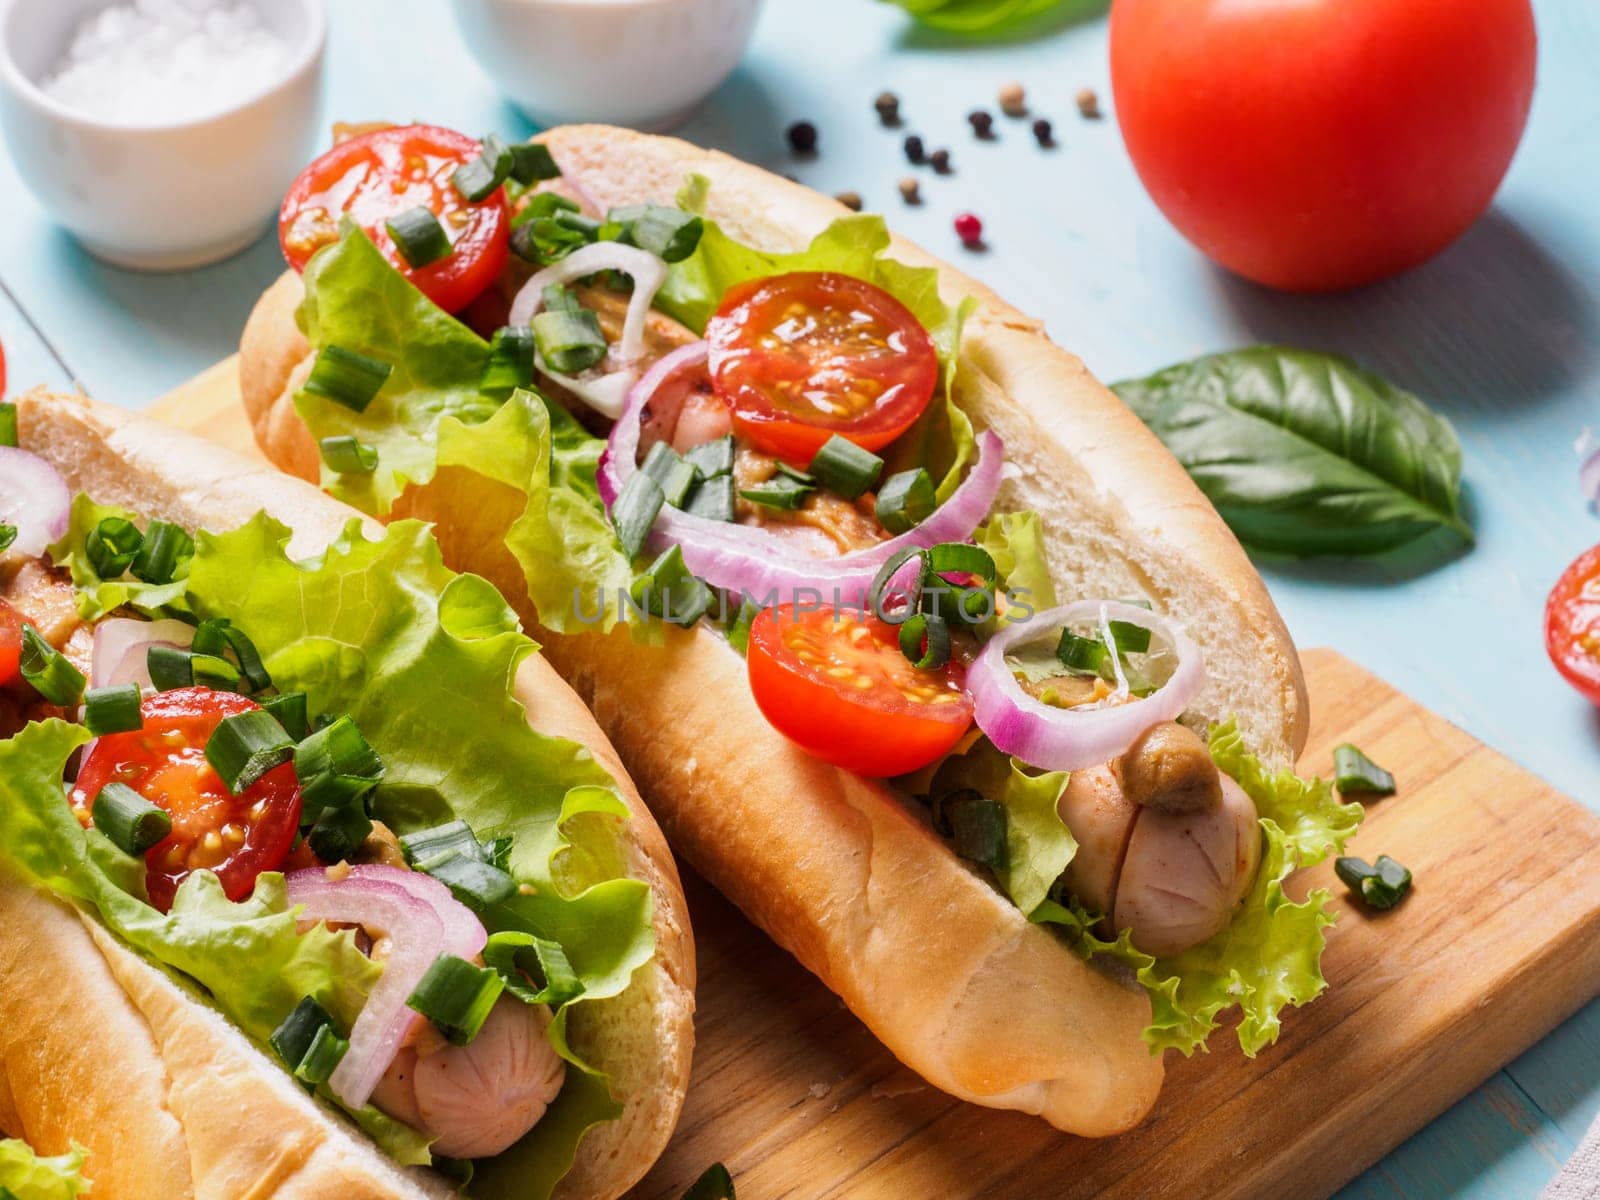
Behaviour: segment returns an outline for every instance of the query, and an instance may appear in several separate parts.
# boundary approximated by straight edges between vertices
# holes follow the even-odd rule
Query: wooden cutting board
[[[1600,991],[1600,818],[1330,649],[1304,654],[1314,719],[1301,770],[1328,774],[1334,745],[1353,741],[1397,774],[1399,795],[1373,803],[1350,852],[1370,859],[1388,852],[1414,870],[1415,891],[1396,911],[1375,915],[1349,903],[1327,864],[1296,877],[1290,891],[1331,886],[1341,915],[1324,959],[1331,990],[1308,1008],[1287,1013],[1282,1040],[1251,1062],[1225,1029],[1213,1036],[1214,1051],[1187,1060],[1169,1054],[1166,1090],[1144,1126],[1118,1138],[1094,1141],[1059,1134],[1037,1119],[965,1105],[926,1085],[892,1058],[838,1000],[692,872],[684,873],[700,961],[698,1043],[691,1087],[676,1136],[634,1196],[675,1200],[710,1162],[726,1162],[744,1200],[933,1197],[1031,1200],[1035,1197],[1313,1197],[1325,1195],[1372,1163]],[[230,359],[156,404],[154,414],[252,454]]]

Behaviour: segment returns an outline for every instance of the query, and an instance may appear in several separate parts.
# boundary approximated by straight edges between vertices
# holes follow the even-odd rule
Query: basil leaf
[[[1339,356],[1274,346],[1259,346],[1200,358],[1112,388],[1170,449],[1248,549],[1285,556],[1372,555],[1387,551],[1442,527],[1472,541],[1472,530],[1458,514],[1461,448],[1451,425],[1416,397]]]

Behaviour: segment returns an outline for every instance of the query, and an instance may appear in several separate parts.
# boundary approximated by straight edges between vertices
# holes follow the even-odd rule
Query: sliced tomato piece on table
[[[1545,615],[1545,639],[1547,652],[1557,669],[1569,683],[1591,701],[1600,705],[1600,545],[1582,555],[1569,566],[1549,594]]]
[[[455,314],[487,289],[505,266],[509,251],[509,214],[503,186],[479,203],[468,202],[450,181],[456,170],[479,155],[478,141],[437,126],[413,125],[372,130],[342,142],[311,163],[291,185],[279,213],[279,237],[286,259],[299,272],[318,249],[338,239],[340,219],[347,214],[368,234],[388,260],[440,307]],[[451,243],[450,254],[418,269],[407,264],[384,225],[387,220],[421,205],[437,216]]]
[[[791,463],[806,464],[832,435],[837,434],[868,450],[878,450],[906,431],[929,406],[939,375],[937,352],[930,335],[906,307],[884,290],[868,282],[840,273],[800,272],[748,281],[729,290],[707,327],[708,363],[715,388],[733,408],[735,428],[754,445]]]
[[[897,627],[871,617],[829,609],[801,611],[795,604],[761,611],[751,626],[747,659],[750,684],[757,705],[774,728],[814,756],[866,776],[887,777],[914,771],[947,754],[970,727],[974,710],[964,691],[965,666],[955,658],[935,670],[918,670],[899,649]]]
[[[0,687],[19,678],[23,620],[20,614],[6,602],[0,600]]]
[[[196,870],[209,869],[217,874],[228,897],[237,901],[251,894],[258,874],[281,867],[294,842],[303,805],[292,762],[276,767],[236,797],[204,757],[205,744],[223,718],[259,708],[255,702],[237,694],[190,687],[156,694],[142,701],[143,729],[98,737],[82,766],[70,800],[85,824],[100,789],[111,782],[123,783],[172,816],[172,833],[146,854],[146,888],[152,906],[167,912],[180,882]]]

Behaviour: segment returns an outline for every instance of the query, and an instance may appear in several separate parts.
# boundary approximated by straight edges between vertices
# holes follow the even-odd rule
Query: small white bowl
[[[292,49],[282,77],[269,88],[226,109],[185,121],[161,124],[114,124],[65,106],[44,93],[37,84],[58,62],[80,21],[112,0],[0,0],[0,124],[18,173],[52,218],[74,234],[91,254],[117,265],[146,270],[179,270],[219,260],[244,248],[260,235],[310,154],[320,109],[326,22],[325,0],[255,0],[267,25],[289,40]]]
[[[456,17],[466,43],[497,87],[535,122],[544,125],[594,121],[659,131],[679,124],[732,73],[748,44],[760,0],[454,0]]]

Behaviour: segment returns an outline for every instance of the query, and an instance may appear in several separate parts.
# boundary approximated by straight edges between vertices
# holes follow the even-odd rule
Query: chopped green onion
[[[206,743],[204,755],[233,795],[240,795],[267,773],[294,758],[295,744],[270,713],[261,708],[223,717]]]
[[[529,142],[511,145],[510,149],[512,157],[511,177],[521,184],[527,185],[558,177],[562,174],[546,145]]]
[[[237,691],[241,680],[240,672],[231,662],[218,656],[195,653],[191,650],[156,644],[152,644],[147,651],[147,670],[157,691],[167,691],[194,686],[203,686],[225,691]]]
[[[486,199],[510,177],[513,164],[513,153],[502,139],[491,133],[482,138],[480,154],[474,159],[458,168],[451,176],[452,185],[470,203],[478,203]]]
[[[881,619],[888,619],[891,615],[886,607],[887,602],[891,595],[902,595],[899,589],[892,593],[889,589],[894,579],[905,565],[915,559],[918,565],[917,571],[904,595],[909,597],[912,609],[919,608],[929,575],[929,557],[925,551],[914,548],[909,548],[897,552],[880,567],[869,586],[868,597],[871,613]]]
[[[736,516],[736,483],[731,475],[720,475],[703,481],[694,487],[683,507],[686,512],[709,520],[732,522]]]
[[[144,541],[144,536],[131,521],[117,517],[108,517],[101,520],[87,535],[85,545],[87,556],[94,571],[102,580],[114,580],[122,577],[132,564]]]
[[[295,769],[302,791],[302,824],[314,823],[325,810],[346,807],[375,787],[383,774],[383,764],[349,716],[341,716],[299,742],[293,753]]]
[[[295,1078],[313,1088],[327,1083],[332,1074],[349,1049],[349,1041],[336,1034],[331,1024],[324,1024],[317,1031],[304,1056],[294,1069]]]
[[[20,672],[24,679],[47,701],[61,708],[77,704],[83,695],[86,678],[69,660],[46,641],[31,623],[22,625],[22,643],[20,659]]]
[[[400,846],[408,864],[423,870],[420,864],[455,853],[465,853],[482,857],[482,848],[471,828],[464,820],[456,820],[399,837]]]
[[[929,567],[933,573],[941,575],[960,574],[977,577],[985,587],[993,587],[997,579],[997,569],[994,559],[988,552],[977,546],[963,543],[942,543],[930,548],[928,552]]]
[[[918,612],[901,624],[898,633],[899,644],[903,655],[917,668],[925,670],[939,668],[949,661],[951,649],[949,626],[945,619],[937,614]]]
[[[606,221],[620,227],[620,241],[643,249],[668,263],[675,263],[687,258],[695,251],[703,235],[704,223],[700,216],[673,207],[651,204],[645,204],[610,210]]]
[[[559,210],[554,213],[552,219],[558,226],[578,234],[587,242],[592,242],[599,238],[603,226],[601,222],[575,211]]]
[[[372,832],[373,824],[362,803],[356,798],[341,806],[324,808],[306,834],[307,844],[315,855],[324,862],[340,862],[352,858],[360,845]]]
[[[420,269],[447,257],[452,249],[450,241],[437,216],[426,206],[418,205],[386,220],[385,226],[401,258],[413,269]]]
[[[884,460],[836,433],[824,444],[811,461],[809,470],[826,489],[848,499],[855,499],[871,489],[882,475]]]
[[[137,551],[132,558],[129,569],[136,578],[151,584],[166,584],[176,579],[194,553],[194,543],[187,531],[175,524],[155,519],[149,523]]]
[[[793,482],[815,489],[817,482],[816,477],[810,473],[780,461],[776,467],[778,477],[785,478]]]
[[[379,457],[377,449],[362,442],[352,435],[336,435],[319,439],[319,451],[323,462],[332,470],[342,475],[370,474],[377,468]]]
[[[724,1164],[719,1162],[711,1165],[689,1188],[683,1195],[682,1200],[736,1200],[734,1186],[730,1173]]]
[[[657,442],[652,446],[640,468],[644,473],[648,474],[661,485],[666,503],[675,507],[681,507],[697,479],[697,468],[676,453],[671,446],[664,442]]]
[[[172,826],[170,815],[125,784],[113,782],[102,787],[92,803],[91,818],[94,825],[123,852],[134,857],[141,857],[170,834]]]
[[[589,310],[579,308],[575,311],[568,309],[548,309],[537,314],[531,321],[531,329],[539,355],[550,370],[560,374],[576,375],[593,367],[605,358],[608,347],[596,314]]]
[[[535,343],[531,330],[525,327],[506,326],[496,330],[491,341],[489,357],[479,383],[479,391],[484,394],[497,396],[530,386],[533,380]]]
[[[0,446],[15,448],[19,445],[19,440],[17,410],[13,402],[0,403]]]
[[[630,560],[640,554],[661,509],[665,503],[665,495],[660,483],[640,470],[630,477],[617,498],[611,514],[623,552]]]
[[[0,522],[0,551],[7,549],[15,542],[18,532],[16,526]]]
[[[581,231],[568,228],[551,216],[539,216],[514,228],[510,240],[511,251],[526,262],[542,266],[554,263],[581,246],[588,244],[591,239]]]
[[[264,690],[272,685],[272,681],[253,642],[226,618],[213,618],[202,622],[196,629],[191,647],[194,653],[224,657],[231,651],[239,668],[241,677],[251,692]]]
[[[97,737],[105,734],[142,729],[143,723],[141,708],[141,689],[135,682],[122,685],[90,689],[84,697],[85,712],[84,723],[89,732]]]
[[[952,840],[954,850],[960,857],[1001,870],[1007,865],[1007,816],[1005,806],[989,799],[972,789],[961,789],[935,800],[933,812],[934,828]]]
[[[336,345],[329,345],[319,351],[310,373],[303,387],[303,391],[331,400],[357,412],[364,412],[394,370],[390,363],[363,355]]]
[[[688,628],[701,618],[710,607],[712,596],[708,586],[689,572],[683,561],[681,548],[675,544],[656,558],[649,568],[635,579],[630,590],[630,598],[641,609],[674,624]]]
[[[1099,675],[1109,663],[1109,651],[1102,641],[1077,635],[1068,630],[1063,630],[1056,651],[1057,658],[1073,673]]]
[[[1412,883],[1412,875],[1408,869],[1389,856],[1381,854],[1373,865],[1355,857],[1338,857],[1335,862],[1335,873],[1351,890],[1357,894],[1372,908],[1383,910],[1394,908],[1408,893]]]
[[[686,452],[685,459],[695,467],[706,480],[730,474],[734,468],[736,450],[733,436],[729,434],[697,446]]]
[[[1334,752],[1334,770],[1336,785],[1341,794],[1367,794],[1377,796],[1392,795],[1396,789],[1394,776],[1376,764],[1354,745],[1346,743],[1337,747]]]
[[[573,970],[561,945],[557,942],[519,931],[505,931],[490,935],[482,953],[486,965],[500,975],[507,991],[529,1004],[560,1005],[583,993],[584,985]],[[525,980],[532,980],[535,986],[530,988]]]
[[[729,642],[740,655],[747,655],[749,635],[754,620],[762,609],[753,601],[747,598],[742,600],[738,608],[731,613],[726,623],[725,630]]]
[[[313,997],[305,996],[268,1038],[269,1044],[291,1070],[300,1066],[322,1028],[335,1028],[332,1016]]]
[[[307,698],[304,693],[293,692],[261,700],[262,708],[271,714],[288,735],[296,742],[304,740],[310,733]]]
[[[533,194],[512,217],[513,227],[521,226],[542,218],[551,219],[566,214],[577,214],[582,210],[577,202],[555,191],[546,191]]]
[[[480,968],[454,955],[442,953],[429,968],[407,1001],[408,1006],[430,1020],[452,1044],[468,1045],[476,1036],[505,987],[497,971]]]
[[[1113,620],[1107,623],[1117,650],[1121,654],[1149,652],[1152,635],[1150,629],[1132,622]]]
[[[781,472],[773,478],[754,487],[738,489],[738,495],[750,502],[773,508],[791,511],[798,510],[816,488]]]
[[[927,469],[918,468],[893,475],[884,483],[877,496],[876,516],[886,530],[896,535],[905,533],[931,515],[937,503],[934,485]]]
[[[469,908],[480,912],[517,894],[519,886],[510,874],[482,858],[479,853],[452,851],[421,864],[420,869],[447,886],[455,897]]]

